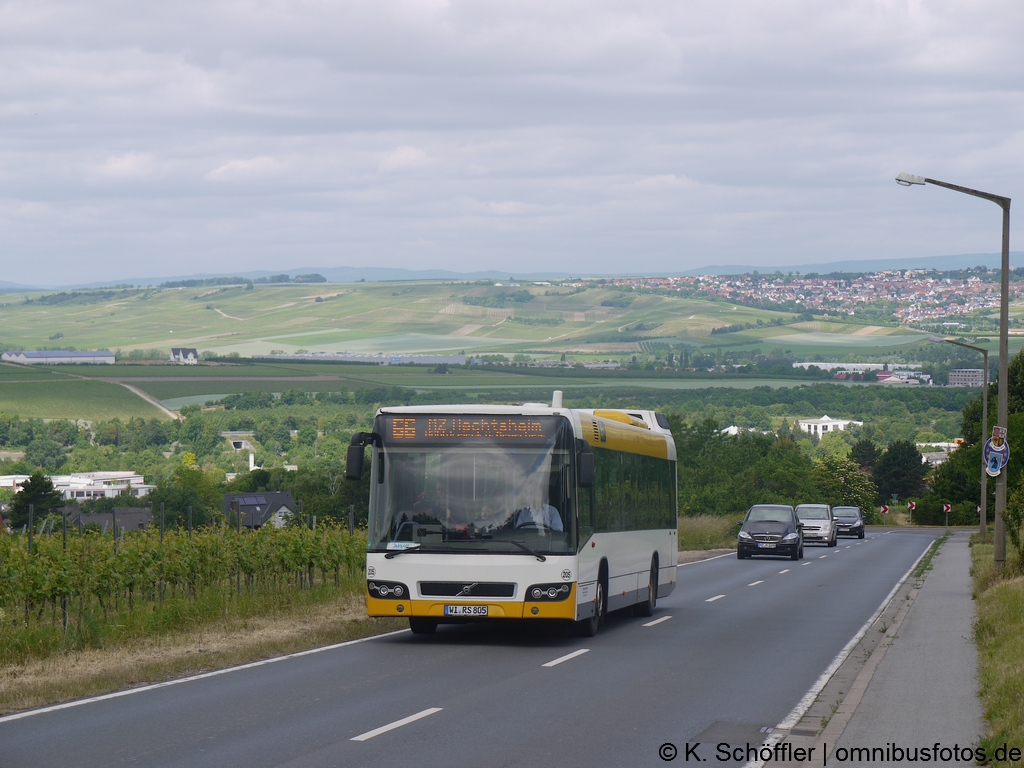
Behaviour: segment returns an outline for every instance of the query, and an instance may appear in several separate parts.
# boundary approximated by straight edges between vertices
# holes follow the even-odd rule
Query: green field
[[[53,367],[28,367],[12,364],[0,363],[0,383],[13,382],[23,382],[68,380],[68,377],[59,372],[55,371]]]
[[[0,411],[26,418],[66,419],[96,421],[119,417],[123,419],[135,417],[150,418],[167,418],[165,414],[138,396],[119,385],[108,382],[72,380],[41,382],[0,382]]]
[[[552,356],[568,353],[593,359],[614,358],[672,345],[768,351],[774,347],[791,348],[795,354],[882,355],[924,343],[927,335],[914,331],[831,321],[797,322],[793,313],[750,308],[719,300],[632,293],[600,286],[581,288],[529,285],[501,287],[465,283],[415,282],[389,283],[266,285],[244,288],[143,289],[67,294],[0,294],[0,345],[33,348],[62,346],[165,354],[173,346],[188,346],[222,355],[235,352],[245,356],[281,351],[420,353],[527,353]],[[754,328],[712,335],[712,329],[749,324]],[[203,376],[232,376],[227,368],[203,371]],[[527,301],[507,300],[510,293],[522,298],[525,291],[532,297]],[[188,376],[188,369],[175,369],[166,376]],[[71,365],[58,370],[71,374],[80,369]]]

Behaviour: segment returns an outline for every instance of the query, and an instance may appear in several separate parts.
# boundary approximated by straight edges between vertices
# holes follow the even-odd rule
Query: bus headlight
[[[562,583],[560,584],[544,584],[534,585],[529,588],[526,593],[531,600],[538,601],[558,601],[565,600],[569,596],[571,589],[569,584]]]
[[[372,580],[367,583],[368,594],[372,597],[380,599],[401,599],[405,597],[408,591],[406,585],[396,582],[391,582],[379,580]]]

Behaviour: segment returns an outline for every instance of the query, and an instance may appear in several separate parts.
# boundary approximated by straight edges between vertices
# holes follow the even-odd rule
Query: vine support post
[[[66,588],[63,592],[61,600],[62,612],[62,627],[65,638],[66,638],[68,627],[68,597]],[[67,546],[67,513],[66,509],[62,509],[62,548],[66,558]]]

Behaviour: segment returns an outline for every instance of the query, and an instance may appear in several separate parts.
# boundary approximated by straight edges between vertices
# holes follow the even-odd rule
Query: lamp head
[[[898,184],[905,186],[918,185],[924,185],[926,181],[925,177],[918,176],[904,172],[900,172],[895,179]]]

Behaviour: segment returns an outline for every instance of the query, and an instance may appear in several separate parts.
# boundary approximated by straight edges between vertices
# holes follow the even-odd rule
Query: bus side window
[[[581,542],[594,531],[595,525],[595,514],[594,495],[593,488],[579,488],[577,492],[578,516],[578,522],[580,529],[580,540]]]

